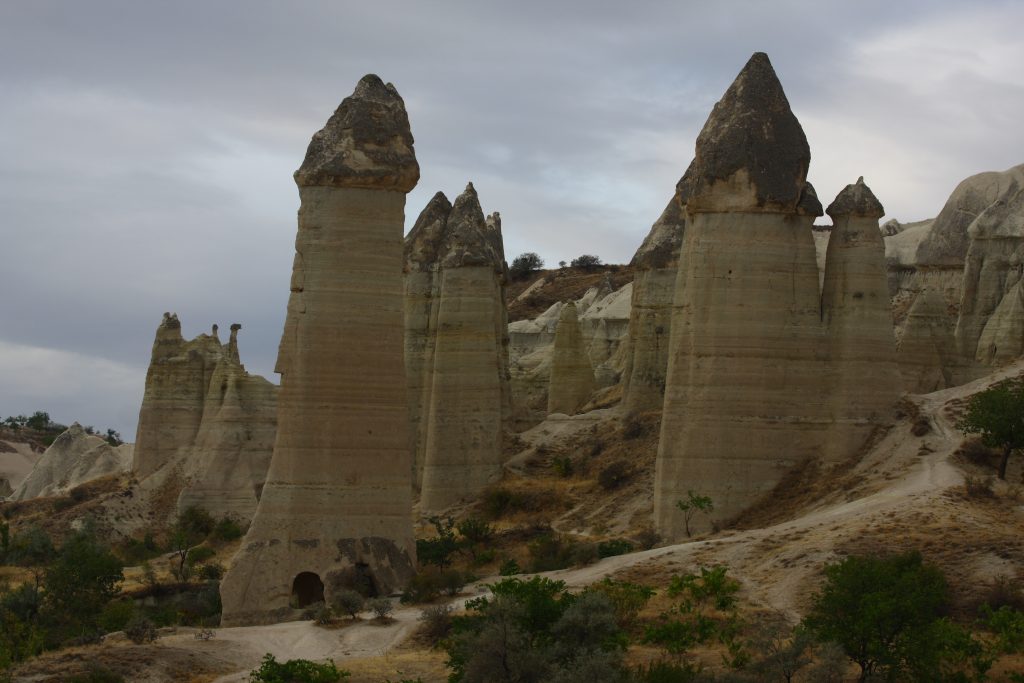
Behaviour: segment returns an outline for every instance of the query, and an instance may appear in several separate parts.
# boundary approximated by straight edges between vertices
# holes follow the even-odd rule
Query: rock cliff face
[[[695,158],[676,188],[687,215],[676,283],[664,407],[655,481],[655,519],[660,532],[668,539],[678,539],[683,531],[682,514],[675,505],[690,489],[711,497],[715,504],[714,521],[730,518],[771,491],[794,465],[808,459],[842,459],[856,450],[852,438],[845,438],[846,427],[870,424],[881,407],[855,396],[848,378],[865,355],[855,348],[854,321],[873,320],[867,343],[893,351],[892,328],[886,348],[878,308],[888,314],[884,262],[877,218],[873,218],[874,241],[861,233],[871,211],[867,195],[854,185],[832,205],[841,220],[826,265],[825,285],[828,322],[824,323],[812,223],[822,208],[806,178],[811,151],[766,55],[755,53],[712,112],[697,141]],[[847,410],[833,400],[833,384],[837,395],[853,397],[858,404]],[[823,452],[824,444],[837,436],[842,446]],[[844,336],[830,342],[828,335]]]
[[[594,389],[594,377],[577,314],[575,303],[569,302],[562,308],[555,333],[548,397],[548,413],[561,413],[572,416],[583,405]]]
[[[946,303],[939,293],[931,289],[926,289],[918,295],[908,313],[903,333],[898,343],[897,358],[906,391],[914,393],[928,393],[958,385],[958,368],[961,364],[956,348],[952,324],[946,309]]]
[[[372,75],[363,78],[309,145],[304,162],[295,175],[301,202],[289,304],[277,365],[282,381],[278,405],[278,431],[269,472],[253,522],[221,585],[224,625],[271,622],[292,617],[294,609],[327,598],[344,586],[386,595],[404,584],[414,571],[415,555],[411,508],[412,482],[403,347],[402,239],[405,197],[420,177],[405,107],[395,88]]]
[[[846,187],[826,210],[834,225],[828,247],[822,297],[822,317],[828,341],[828,360],[830,368],[830,431],[824,452],[825,460],[839,461],[856,452],[876,427],[891,422],[891,410],[902,392],[902,381],[896,361],[891,306],[888,292],[884,242],[878,221],[884,214],[883,207],[862,179]]]
[[[10,500],[19,501],[62,494],[75,487],[100,477],[128,471],[131,460],[131,445],[111,446],[106,440],[94,435],[87,434],[79,424],[75,423],[59,436],[38,460],[30,473],[10,496]]]
[[[277,387],[258,375],[250,375],[241,363],[238,348],[238,324],[232,325],[228,344],[221,344],[217,328],[190,341],[183,340],[178,316],[165,313],[156,335],[140,416],[132,468],[144,488],[153,489],[166,486],[169,481],[179,481],[178,511],[195,504],[218,516],[230,515],[246,522],[253,516],[270,460],[275,435]]]
[[[971,219],[965,233],[969,240],[963,278],[963,292],[955,335],[959,352],[966,359],[987,362],[1008,358],[1007,351],[992,347],[992,342],[1002,334],[995,328],[1006,330],[1006,315],[1013,307],[1012,299],[1008,302],[994,328],[986,337],[986,347],[978,347],[987,323],[1005,297],[1012,295],[1024,269],[1024,164],[1002,173],[986,173],[967,179],[961,186],[970,182],[971,207],[982,207],[975,213],[965,213],[963,220]]]
[[[440,193],[431,200],[406,240],[406,344],[405,349],[416,474],[421,489],[420,506],[423,512],[436,512],[479,494],[487,485],[501,477],[502,436],[509,417],[507,316],[503,291],[506,275],[499,215],[485,219],[475,190],[471,183],[451,207]]]
[[[663,403],[671,326],[672,308],[679,256],[685,229],[685,213],[677,195],[669,203],[632,259],[636,274],[633,285],[629,330],[630,348],[623,377],[623,405],[628,412],[660,409]]]

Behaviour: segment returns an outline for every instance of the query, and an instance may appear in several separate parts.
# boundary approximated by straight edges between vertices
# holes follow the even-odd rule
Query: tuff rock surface
[[[36,462],[31,472],[9,496],[10,500],[19,501],[62,494],[80,485],[101,477],[128,471],[131,462],[132,446],[126,443],[115,447],[99,436],[88,434],[78,423],[74,423],[56,438]]]
[[[571,301],[562,307],[556,327],[551,364],[548,397],[548,413],[575,414],[586,401],[594,389],[594,374],[591,366],[579,320],[575,303]]]

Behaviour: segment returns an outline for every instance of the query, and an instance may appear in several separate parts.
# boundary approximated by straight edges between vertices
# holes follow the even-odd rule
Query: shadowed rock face
[[[758,52],[753,55],[722,98],[715,106],[697,139],[695,158],[678,185],[680,199],[691,213],[728,209],[785,212],[793,211],[801,199],[810,159],[810,150],[801,126],[792,112],[782,87],[766,54]]]
[[[667,368],[672,311],[678,262],[685,230],[685,211],[678,198],[674,196],[652,228],[631,261],[636,271],[633,285],[629,331],[628,357],[623,375],[623,404],[629,412],[657,409],[662,406]]]
[[[840,222],[826,264],[826,295],[823,303],[811,224],[822,208],[806,177],[810,155],[806,140],[765,55],[755,53],[711,114],[696,144],[696,156],[677,188],[677,199],[687,212],[675,288],[662,426],[656,471],[654,508],[658,529],[668,540],[682,537],[684,523],[676,504],[690,489],[713,498],[715,509],[712,521],[726,521],[771,492],[794,466],[808,459],[842,460],[857,451],[862,431],[884,419],[885,401],[873,403],[856,391],[850,376],[871,351],[887,354],[890,374],[898,380],[893,355],[892,326],[879,321],[889,314],[884,256],[877,220],[881,207],[863,184],[848,187],[831,207]],[[870,332],[858,332],[856,321],[871,321]],[[869,222],[876,241],[866,232]]]
[[[411,512],[411,465],[403,352],[402,240],[405,194],[419,177],[404,107],[394,88],[368,75],[313,140],[296,178],[301,203],[290,299],[277,365],[282,374],[278,408],[278,431],[269,472],[254,520],[221,586],[224,624],[265,623],[295,616],[290,600],[297,577],[314,574],[325,586],[327,600],[348,581],[357,581],[384,595],[401,586],[414,571],[415,553]]]
[[[506,274],[498,215],[485,219],[475,188],[470,183],[442,220],[443,202],[432,200],[406,242],[406,366],[419,374],[409,379],[410,407],[416,441],[421,512],[437,512],[479,494],[486,486],[501,477],[502,432],[509,417],[507,318],[503,292]],[[443,226],[428,239],[427,227]],[[422,260],[422,256],[433,256],[433,262]]]
[[[957,385],[957,370],[960,365],[951,324],[943,298],[934,289],[925,289],[915,300],[909,311],[903,334],[898,343],[897,356],[906,391],[917,393],[928,393]]]

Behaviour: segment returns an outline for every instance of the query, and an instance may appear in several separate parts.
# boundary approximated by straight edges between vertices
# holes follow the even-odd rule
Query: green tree
[[[687,498],[683,500],[678,500],[676,504],[679,509],[684,513],[684,524],[687,537],[691,536],[690,522],[697,513],[710,514],[714,509],[712,499],[707,496],[703,496],[696,494],[693,490],[689,490]]]
[[[532,272],[543,268],[544,262],[538,254],[534,252],[527,252],[521,254],[515,258],[509,268],[509,275],[514,280],[523,279]]]
[[[582,268],[588,270],[600,266],[602,262],[599,256],[585,254],[571,260],[570,265],[574,268]]]
[[[321,664],[307,660],[299,659],[291,660],[281,663],[276,661],[275,657],[268,653],[264,657],[259,668],[250,672],[249,683],[335,683],[350,676],[349,672],[337,669],[333,662],[327,661]]]
[[[27,419],[25,423],[28,428],[40,431],[45,431],[50,425],[50,417],[48,413],[43,411],[36,411]]]
[[[450,517],[430,516],[427,520],[434,526],[437,536],[427,539],[418,539],[416,543],[417,557],[422,564],[433,564],[438,566],[441,571],[452,564],[451,556],[458,550],[459,546],[454,530],[454,519]]]
[[[819,642],[836,642],[861,670],[861,682],[880,675],[889,679],[940,680],[936,673],[946,659],[952,658],[953,650],[962,650],[955,641],[961,637],[953,625],[941,618],[948,604],[949,592],[944,576],[938,568],[923,561],[918,552],[884,557],[870,556],[851,556],[825,568],[825,582],[803,623]]]
[[[43,607],[49,622],[55,624],[55,632],[59,635],[81,635],[90,630],[95,630],[104,607],[117,593],[119,585],[124,579],[121,564],[117,557],[89,531],[79,531],[66,539],[53,562],[46,571],[44,578]]]
[[[999,478],[1005,480],[1008,461],[1012,451],[1024,447],[1024,380],[1002,382],[969,398],[966,412],[956,426],[966,434],[976,433],[981,435],[983,443],[990,448],[998,448],[1002,450],[998,473]]]

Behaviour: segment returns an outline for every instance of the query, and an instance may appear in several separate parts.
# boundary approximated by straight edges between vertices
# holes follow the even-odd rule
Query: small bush
[[[204,580],[209,581],[218,581],[223,577],[225,570],[223,566],[218,563],[203,564],[199,569],[199,577]]]
[[[515,559],[510,558],[503,561],[499,569],[499,574],[502,576],[513,576],[522,573],[521,568]]]
[[[333,621],[333,614],[330,608],[325,603],[316,603],[317,607],[313,610],[312,619],[317,625],[324,626],[330,625]]]
[[[643,529],[635,535],[634,539],[637,546],[643,550],[647,550],[655,547],[662,541],[661,537],[651,526]]]
[[[427,572],[419,572],[410,579],[399,600],[404,604],[410,604],[428,602],[437,598],[441,590],[439,575],[437,572]]]
[[[563,538],[553,534],[543,534],[529,543],[528,548],[531,558],[530,571],[535,572],[541,572],[562,569],[572,566],[584,566],[598,559],[597,545],[590,543],[582,543]]]
[[[463,574],[457,570],[453,569],[449,569],[441,573],[439,579],[439,586],[448,596],[457,596],[465,585],[465,578]]]
[[[327,609],[325,603],[321,601],[322,602],[316,602],[306,606],[301,613],[302,620],[316,620],[317,616],[321,609]]]
[[[508,512],[512,511],[516,506],[516,497],[514,493],[504,488],[497,487],[486,490],[483,495],[482,502],[483,510],[487,517],[494,519],[500,518]]]
[[[990,477],[975,477],[970,475],[965,478],[964,485],[964,489],[967,496],[971,498],[990,498],[994,497],[993,484],[993,479]]]
[[[625,421],[622,430],[622,437],[629,440],[638,438],[644,435],[646,431],[646,427],[642,421],[635,415],[630,415]]]
[[[349,589],[340,589],[332,598],[332,607],[334,611],[340,614],[349,614],[352,619],[356,619],[358,615],[363,609],[365,603],[365,599],[359,592]]]
[[[213,557],[216,553],[213,548],[206,546],[197,546],[188,550],[188,563],[195,565],[199,564]]]
[[[628,481],[632,474],[629,467],[625,461],[617,461],[607,466],[601,470],[598,476],[598,484],[605,490],[613,490],[621,486]]]
[[[216,525],[216,521],[205,509],[195,506],[190,506],[179,515],[177,522],[177,526],[183,531],[191,536],[204,539],[212,533]]]
[[[602,262],[598,256],[585,254],[571,260],[570,266],[574,268],[582,268],[588,270],[600,266]]]
[[[597,553],[599,558],[604,558],[626,554],[632,552],[634,548],[632,543],[624,539],[614,539],[601,542],[597,545]]]
[[[149,619],[143,616],[135,616],[128,624],[125,628],[125,634],[134,644],[141,644],[153,642],[157,636],[156,627]]]
[[[559,477],[568,478],[572,476],[574,472],[573,462],[571,458],[566,456],[567,457],[556,457],[552,459],[551,466],[554,471]]]
[[[223,542],[229,542],[241,538],[244,533],[240,524],[232,518],[226,516],[218,521],[213,530],[213,537],[217,540]]]
[[[452,618],[451,614],[454,609],[449,605],[438,605],[426,608],[421,612],[419,620],[422,624],[421,631],[431,644],[435,645],[448,635],[452,626]]]
[[[394,608],[394,606],[391,600],[385,597],[372,598],[367,603],[368,609],[372,611],[377,619],[384,620],[388,619]]]
[[[273,655],[268,653],[264,657],[260,667],[250,673],[249,683],[334,683],[350,676],[349,672],[337,669],[333,662],[327,661],[322,664],[303,659],[289,660],[283,663],[277,662]]]
[[[982,598],[981,602],[993,610],[998,610],[1004,606],[1020,612],[1024,612],[1024,589],[1019,581],[1015,580],[1008,576],[1004,575],[995,578],[989,586]]]
[[[108,603],[104,608],[99,617],[98,622],[103,631],[110,632],[125,630],[135,615],[135,608],[134,603],[130,600],[115,599]]]

